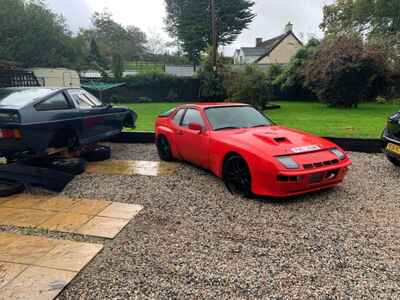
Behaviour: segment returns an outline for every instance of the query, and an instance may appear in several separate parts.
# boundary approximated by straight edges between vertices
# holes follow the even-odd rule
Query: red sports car
[[[287,197],[336,186],[343,181],[352,162],[341,148],[327,140],[296,130],[278,126],[253,107],[245,104],[209,103],[190,105],[182,105],[159,116],[156,122],[156,142],[160,158],[165,161],[176,159],[190,162],[196,165],[209,170],[219,177],[223,178],[229,190],[248,198],[253,194],[262,196]]]

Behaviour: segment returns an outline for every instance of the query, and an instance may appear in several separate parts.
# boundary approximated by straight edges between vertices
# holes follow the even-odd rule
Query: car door
[[[86,91],[78,89],[68,91],[75,104],[80,113],[81,124],[82,140],[86,143],[92,143],[96,142],[104,137],[107,131],[106,120],[105,122],[106,107],[100,106],[101,102],[96,103],[86,95]]]
[[[177,129],[176,138],[178,151],[183,159],[199,166],[206,168],[208,167],[209,148],[209,136],[206,127],[204,119],[199,110],[192,108],[188,108],[185,113],[181,122]],[[189,124],[194,124],[201,125],[203,129],[201,131],[189,129]]]

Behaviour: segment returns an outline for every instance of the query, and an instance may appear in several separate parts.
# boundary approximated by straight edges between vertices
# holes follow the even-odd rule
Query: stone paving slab
[[[106,161],[93,163],[89,163],[86,169],[86,172],[91,173],[113,175],[121,175],[132,176],[136,175],[147,176],[160,176],[171,175],[177,172],[179,164],[175,163],[171,163],[151,161],[140,161],[118,160],[108,160]]]
[[[143,208],[142,206],[112,202],[102,200],[84,199],[75,199],[62,196],[41,196],[26,194],[22,194],[0,200],[0,225],[8,225],[20,227],[37,228],[46,230],[82,234],[99,237],[113,239]]]
[[[41,237],[25,236],[7,233],[0,233],[0,300],[37,300],[54,299],[69,283],[102,249],[103,245],[51,239]]]

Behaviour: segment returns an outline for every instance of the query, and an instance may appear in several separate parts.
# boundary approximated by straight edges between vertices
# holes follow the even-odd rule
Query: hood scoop
[[[285,143],[290,143],[288,139],[285,137],[277,137],[272,139],[274,140],[274,141],[278,143],[283,143],[287,142]]]
[[[254,134],[254,136],[264,141],[274,145],[285,144],[292,144],[290,140],[286,137],[284,136],[280,136],[274,133],[274,134],[269,133],[265,134],[261,134]]]

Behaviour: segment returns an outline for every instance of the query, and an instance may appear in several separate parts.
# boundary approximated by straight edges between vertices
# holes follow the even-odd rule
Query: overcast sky
[[[294,24],[294,31],[298,34],[300,38],[307,40],[310,36],[315,35],[321,37],[323,33],[318,29],[322,19],[322,6],[331,3],[335,0],[255,0],[256,4],[254,10],[257,16],[248,30],[244,31],[235,43],[224,50],[228,54],[232,54],[235,49],[241,47],[251,47],[255,45],[255,38],[260,37],[267,39],[273,37],[282,33],[285,25],[290,21]],[[81,27],[86,27],[90,26],[90,16],[96,11],[102,11],[105,7],[112,13],[116,21],[125,25],[134,25],[146,32],[161,32],[167,40],[168,36],[164,29],[164,25],[165,9],[164,0],[47,0],[48,4],[58,13],[62,13],[69,23],[71,29],[75,31]]]

